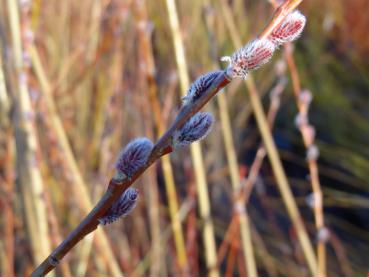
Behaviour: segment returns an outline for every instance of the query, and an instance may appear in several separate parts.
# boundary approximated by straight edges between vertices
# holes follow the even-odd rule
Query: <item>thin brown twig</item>
[[[183,126],[188,119],[201,109],[210,99],[216,95],[219,90],[229,84],[230,82],[225,72],[222,73],[213,82],[211,86],[205,90],[200,98],[192,104],[183,106],[180,110],[174,122],[160,139],[156,143],[146,164],[137,170],[130,179],[128,176],[114,176],[110,181],[106,192],[92,210],[66,238],[34,271],[31,276],[42,276],[54,269],[64,256],[81,240],[88,234],[97,229],[99,223],[98,219],[102,217],[115,200],[130,186],[140,177],[145,170],[159,158],[173,151],[171,144],[171,139],[174,131]],[[277,12],[278,16],[275,16],[271,22],[264,30],[263,35],[268,34],[277,26],[275,22],[282,22],[283,18],[302,1],[291,0],[285,2]],[[279,12],[283,9],[283,13]]]
[[[228,277],[233,276],[234,267],[236,262],[237,254],[239,247],[239,243],[240,229],[236,226],[240,224],[237,222],[238,224],[236,224],[235,233],[231,240],[230,244],[230,248],[229,252],[230,252],[227,258],[227,264],[225,276]],[[241,218],[237,217],[237,221],[239,221],[239,219]],[[246,253],[243,254],[246,255]]]
[[[323,197],[319,177],[317,158],[308,158],[307,161],[310,174],[311,185],[313,190],[314,200],[314,211],[317,233],[324,231],[325,226],[324,222],[323,201]],[[307,118],[308,109],[308,105],[301,101],[301,84],[298,72],[293,55],[293,47],[291,43],[289,43],[285,46],[285,50],[284,52],[287,63],[290,70],[293,88],[297,107],[300,115],[304,114]],[[327,275],[326,268],[326,255],[325,240],[319,239],[317,234],[318,241],[317,248],[318,270],[318,276],[323,277]],[[304,144],[308,152],[310,147],[313,147],[314,139],[311,139],[311,135],[309,131],[309,127],[307,123],[298,126],[300,132],[302,136]]]
[[[344,247],[338,237],[334,232],[330,231],[329,238],[329,242],[333,248],[336,254],[340,266],[343,273],[345,277],[350,277],[354,276],[353,272]]]
[[[278,187],[290,218],[295,229],[309,269],[312,274],[316,274],[317,267],[317,263],[314,251],[305,226],[293,195],[276,146],[267,122],[267,118],[263,109],[261,101],[259,97],[257,88],[253,78],[250,74],[245,80],[248,90],[249,98],[253,108],[256,121],[267,152]],[[274,28],[282,22],[285,16],[289,14],[303,0],[296,0],[294,1],[285,1],[276,11],[270,25],[267,26],[259,37],[260,38],[267,38]],[[238,48],[242,45],[239,33],[228,5],[225,0],[221,0],[224,17],[234,45]]]
[[[238,191],[235,196],[236,200],[243,205],[247,205],[252,190],[255,182],[260,170],[263,161],[266,155],[266,151],[263,143],[258,149],[254,160],[250,168],[250,172],[246,180],[241,181],[242,185]],[[283,76],[281,76],[279,81],[275,87],[272,90],[270,94],[271,96],[271,102],[268,113],[268,122],[271,129],[272,129],[276,115],[279,109],[279,105],[280,101],[279,96],[283,90],[285,86],[283,79]],[[237,213],[233,213],[231,222],[229,226],[226,234],[229,234],[230,230],[234,228],[234,225],[239,223],[239,221],[234,219],[238,218],[237,217]],[[226,243],[230,241],[227,235],[223,241],[220,249],[225,249]],[[218,259],[219,262],[220,255]]]

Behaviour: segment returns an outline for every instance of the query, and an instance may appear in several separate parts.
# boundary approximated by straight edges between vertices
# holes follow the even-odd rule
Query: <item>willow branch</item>
[[[88,234],[97,229],[99,223],[98,219],[102,217],[115,200],[141,176],[145,170],[161,157],[173,151],[171,144],[173,133],[180,128],[212,98],[216,95],[218,91],[230,83],[230,79],[223,70],[223,74],[219,74],[218,76],[196,101],[188,105],[183,106],[180,110],[174,122],[165,133],[157,142],[154,147],[147,162],[133,174],[130,178],[126,176],[114,176],[110,181],[107,190],[93,209],[53,252],[35,269],[31,276],[43,276],[55,268],[64,256],[81,240]],[[264,37],[271,33],[273,29],[277,27],[283,20],[285,16],[295,8],[301,1],[291,0],[284,3],[277,11],[271,22],[264,30],[261,36]]]

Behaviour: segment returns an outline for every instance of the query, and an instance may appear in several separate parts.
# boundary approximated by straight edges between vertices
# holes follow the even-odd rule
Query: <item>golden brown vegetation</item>
[[[369,164],[367,147],[369,126],[367,119],[369,72],[367,31],[368,19],[362,12],[368,8],[365,0],[341,1],[307,1],[300,8],[308,17],[307,29],[296,45],[288,45],[267,65],[246,80],[246,87],[240,82],[234,82],[205,107],[219,118],[213,131],[204,142],[161,158],[160,162],[149,168],[135,184],[141,195],[138,205],[130,216],[89,235],[64,258],[55,271],[56,276],[121,276],[212,275],[309,276],[309,271],[324,276],[362,276],[368,270],[366,261],[369,250],[367,214],[369,206],[368,193]],[[173,121],[180,107],[180,98],[198,75],[220,67],[219,58],[230,53],[257,35],[271,18],[275,6],[284,1],[145,1],[141,0],[61,1],[28,1],[2,0],[0,4],[0,270],[1,276],[28,276],[87,214],[105,191],[113,172],[114,161],[121,148],[134,137],[146,136],[155,142]],[[320,147],[320,160],[305,159],[305,152],[314,142]],[[309,124],[299,125],[300,137],[294,124],[296,113],[306,113],[309,108]],[[301,91],[310,89],[315,99],[309,107],[301,105]],[[311,140],[311,127],[315,125],[316,139]]]

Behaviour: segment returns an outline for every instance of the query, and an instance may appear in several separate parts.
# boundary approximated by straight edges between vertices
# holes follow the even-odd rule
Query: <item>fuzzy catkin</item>
[[[194,102],[201,97],[202,94],[210,87],[213,82],[219,75],[223,73],[223,71],[212,71],[202,75],[193,82],[187,92],[186,96],[182,97],[182,98],[184,105],[186,105]]]
[[[183,127],[178,130],[174,132],[172,144],[174,148],[183,147],[189,145],[195,141],[200,140],[207,136],[210,131],[214,121],[212,114],[205,112],[199,112],[193,116],[185,123]]]
[[[132,177],[135,172],[146,163],[148,158],[150,155],[153,148],[153,143],[149,139],[145,138],[136,138],[129,143],[120,153],[116,162],[115,166],[117,171],[119,171],[129,177]]]
[[[286,17],[279,27],[274,30],[270,35],[268,38],[271,41],[277,46],[279,46],[285,43],[294,41],[295,40],[300,36],[305,26],[306,22],[306,17],[298,11],[294,11],[286,16]]]
[[[127,190],[123,192],[119,199],[115,201],[105,214],[104,216],[98,219],[98,220],[102,226],[103,225],[109,224],[127,215],[133,210],[137,203],[138,195],[138,190],[133,188],[128,188]]]
[[[229,65],[227,71],[227,75],[232,78],[238,77],[245,78],[250,71],[255,70],[266,63],[270,60],[275,50],[275,46],[272,42],[267,39],[255,39],[234,53],[233,53],[231,57],[226,56],[222,58],[222,61],[228,61]]]

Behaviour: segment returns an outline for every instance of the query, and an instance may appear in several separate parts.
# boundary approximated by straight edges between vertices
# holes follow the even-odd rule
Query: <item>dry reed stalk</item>
[[[63,126],[56,109],[54,101],[51,94],[51,87],[40,60],[37,49],[34,45],[29,45],[29,53],[35,73],[40,85],[48,111],[51,123],[51,127],[53,128],[58,140],[58,142],[65,156],[66,165],[69,167],[70,173],[73,176],[75,184],[71,186],[74,195],[78,196],[79,201],[77,201],[80,206],[80,209],[85,212],[92,208],[92,205],[87,188],[77,164],[69,143]],[[112,275],[117,276],[123,276],[117,263],[108,241],[103,231],[99,230],[96,236],[95,243],[98,245],[102,252],[98,252],[109,257],[105,260],[108,262]]]
[[[193,209],[189,213],[187,218],[186,235],[186,247],[188,255],[189,261],[189,266],[192,270],[191,271],[192,275],[199,276],[200,272],[199,257],[199,251],[197,225],[197,215],[196,211],[197,205],[194,205]],[[194,203],[196,203],[196,187],[195,182],[191,181],[187,187],[187,197]],[[193,174],[191,166],[189,163],[185,162],[184,164],[185,178],[193,181]]]
[[[13,123],[16,142],[17,154],[17,164],[19,176],[21,193],[25,204],[24,208],[33,254],[35,264],[39,263],[50,250],[49,234],[48,229],[45,203],[42,196],[44,192],[44,186],[41,173],[35,163],[37,163],[37,150],[38,146],[36,130],[33,125],[32,118],[34,114],[32,107],[28,89],[27,76],[28,76],[27,69],[23,61],[25,50],[29,41],[27,34],[31,32],[27,18],[27,12],[17,5],[16,1],[8,0],[7,5],[11,34],[14,64],[14,72],[16,77],[15,92],[14,96],[16,108],[15,115],[15,119]]]
[[[316,159],[308,159],[308,164],[313,192],[315,200],[314,205],[315,225],[316,223],[317,232],[323,231],[324,227],[323,202],[323,197],[320,184],[318,168]],[[292,53],[293,49],[291,43],[288,43],[285,48],[285,55],[291,74],[292,81],[295,98],[298,109],[300,114],[304,113],[306,108],[302,103],[301,98],[301,85],[298,72],[296,66]],[[318,268],[318,275],[323,277],[326,276],[326,257],[325,242],[322,240],[318,240],[317,248]],[[313,143],[309,137],[308,132],[304,132],[303,126],[299,126],[299,129],[303,138],[303,141],[307,150],[311,147]],[[275,9],[279,4],[275,0],[270,0]]]
[[[222,131],[226,152],[227,159],[231,181],[232,187],[235,194],[239,191],[240,184],[240,180],[238,168],[239,168],[237,160],[236,153],[234,146],[231,127],[230,122],[229,114],[227,106],[226,98],[224,94],[219,94],[217,100],[218,100],[219,112],[221,121]],[[241,243],[244,255],[248,276],[257,276],[256,262],[255,262],[253,246],[251,235],[248,212],[239,201],[234,204],[235,212],[239,218],[239,231],[242,239],[242,243]]]
[[[317,161],[317,157],[312,159],[308,158],[307,160],[310,174],[311,184],[313,190],[314,200],[314,212],[316,228],[318,233],[323,231],[325,227],[324,224],[323,201],[323,196],[319,179],[319,175]],[[293,88],[296,102],[299,114],[303,114],[307,113],[308,106],[307,108],[301,100],[301,85],[296,65],[294,60],[293,53],[293,47],[291,43],[288,43],[285,48],[285,56],[288,66],[290,70]],[[323,277],[327,275],[326,268],[326,256],[325,241],[321,239],[318,239],[317,250],[317,256],[318,276]],[[304,126],[299,125],[299,130],[303,138],[303,141],[307,150],[313,146],[313,142],[309,136],[309,132],[304,131]],[[277,2],[274,0],[270,1],[275,9],[278,5]]]
[[[148,23],[146,1],[138,1],[135,6],[137,12],[139,28],[138,28],[140,43],[140,50],[145,64],[144,71],[144,78],[147,82],[149,98],[145,97],[146,100],[150,100],[151,109],[154,116],[154,121],[158,131],[158,137],[164,133],[165,129],[162,118],[162,114],[158,100],[158,90],[155,79],[156,67],[152,50],[151,31]],[[182,227],[177,215],[178,209],[178,200],[172,166],[169,157],[164,157],[161,159],[165,185],[169,207],[169,211],[178,258],[178,263],[181,270],[186,272],[187,261],[184,238]],[[152,242],[153,252],[151,264],[152,264],[151,273],[150,271],[151,276],[157,276],[162,267],[161,264],[160,259],[162,251],[159,240],[160,228],[158,214],[159,214],[158,205],[157,203],[155,212],[155,206],[150,206],[150,210],[156,213],[157,219],[152,222],[152,230],[155,235]],[[152,191],[156,196],[156,203],[158,200],[157,183],[156,186],[156,191]],[[154,137],[152,133],[150,137]]]
[[[13,168],[12,170],[14,148],[14,144],[11,138],[12,133],[11,133],[10,129],[4,130],[3,126],[0,126],[0,130],[4,136],[5,141],[0,141],[0,143],[4,143],[6,148],[4,155],[0,157],[2,162],[4,162],[3,173],[3,177],[0,171],[0,184],[1,190],[0,205],[2,208],[3,213],[2,214],[3,229],[1,233],[2,237],[0,241],[2,251],[4,255],[1,260],[0,265],[1,269],[0,272],[1,276],[7,276],[11,277],[14,276],[14,219],[15,219],[12,205],[14,197],[13,192],[14,186],[13,188],[14,181],[12,175]]]
[[[254,183],[256,178],[252,180],[248,180],[249,185],[240,183],[240,179],[238,173],[238,167],[232,136],[230,129],[230,122],[227,107],[226,98],[224,94],[220,94],[217,99],[221,116],[222,130],[227,151],[227,156],[233,188],[237,203],[242,206],[246,204],[243,197],[240,195],[245,194],[245,190],[251,191],[253,183]],[[243,248],[242,248],[244,255],[240,255],[246,260],[245,264],[248,264],[247,270],[250,271],[249,275],[256,273],[256,269],[252,270],[255,264],[254,258],[250,259],[248,255],[253,254],[252,247],[246,247],[247,245],[251,245],[251,236],[249,230],[244,231],[246,227],[239,224],[243,221],[249,225],[247,219],[247,212],[246,215],[246,219],[236,220],[241,215],[238,213],[234,213],[221,246],[219,247],[218,256],[218,264],[220,263],[227,243],[231,241],[229,235],[234,227],[239,228],[242,235],[242,239],[247,243],[242,243]],[[276,276],[276,270],[262,240],[256,229],[254,227],[253,234],[254,238],[257,239],[257,244],[256,251],[262,253],[262,262],[265,264],[270,276]],[[271,97],[272,101],[268,115],[268,120],[271,126],[279,107],[275,102],[279,102],[279,98],[275,97]],[[210,12],[206,12],[206,22],[210,36],[214,36],[211,32],[212,28],[210,27],[214,21],[208,16]],[[278,84],[274,90],[273,88],[271,95],[276,94],[278,97],[281,89]],[[257,164],[260,164],[259,168],[255,170],[257,174],[252,174],[256,177],[259,171],[262,160]],[[211,45],[216,48],[213,38]],[[236,239],[235,235],[231,235],[232,239]],[[254,168],[255,160],[254,162],[250,169]],[[249,238],[249,243],[245,238]],[[216,50],[211,52],[215,54]],[[279,88],[278,92],[274,91]],[[213,60],[217,59],[213,56]],[[258,159],[261,155],[257,155]],[[204,1],[208,4],[208,1]]]
[[[264,112],[257,90],[255,83],[251,75],[249,75],[246,82],[255,117],[270,160],[275,177],[284,202],[295,229],[311,273],[316,275],[317,265],[315,254],[305,227],[292,193],[277,150],[269,128],[267,123],[267,119]],[[294,0],[290,1],[285,1],[276,11],[270,24],[263,31],[259,38],[267,38],[271,33],[274,28],[280,25],[284,18],[289,13],[303,1],[301,0]],[[241,40],[237,30],[236,25],[233,19],[232,14],[225,0],[220,0],[225,21],[231,36],[234,45],[239,49],[242,45]]]
[[[74,141],[74,146],[80,146],[76,149],[82,149],[85,163],[80,162],[80,171],[93,168],[102,152],[100,148],[101,144],[101,138],[104,137],[106,115],[110,109],[109,102],[116,90],[115,86],[120,77],[122,69],[122,60],[123,54],[121,50],[124,40],[113,33],[121,27],[116,23],[120,22],[117,16],[122,9],[121,5],[129,4],[130,3],[118,4],[115,5],[115,12],[109,16],[109,20],[104,19],[107,4],[100,1],[92,1],[90,8],[91,13],[88,15],[91,23],[87,27],[87,44],[84,50],[88,66],[84,68],[87,80],[83,84],[82,91],[86,91],[83,101],[80,101],[80,107],[85,112],[77,114],[80,126],[88,128],[92,131],[90,136],[80,136],[82,140]],[[94,240],[99,239],[92,236],[81,245],[79,253],[79,263],[77,266],[77,272],[81,277],[86,270]],[[96,80],[96,89],[92,88],[94,92],[90,93],[90,85],[95,83],[90,69],[99,61],[99,58],[105,55],[108,49],[111,50],[112,62],[107,68],[106,73],[99,74]],[[102,165],[100,162],[99,169],[101,176],[105,176],[109,172],[108,165]],[[97,190],[94,195],[102,195],[104,187],[97,186]],[[106,262],[102,264],[101,260],[96,260],[98,265],[105,266]],[[109,27],[102,28],[103,22]],[[101,63],[101,67],[105,68],[105,64]],[[94,106],[91,112],[90,105]],[[105,141],[105,146],[109,142]],[[89,19],[83,19],[82,22]],[[121,24],[124,25],[123,19]],[[115,76],[111,79],[108,77]],[[78,82],[78,78],[74,78]],[[114,248],[112,252],[114,256]],[[102,274],[104,274],[101,267]]]
[[[46,205],[48,218],[48,222],[50,226],[50,234],[51,240],[53,247],[56,247],[61,240],[62,242],[62,238],[60,234],[60,228],[51,199],[48,191],[47,190],[44,194],[45,203]],[[72,276],[70,268],[68,262],[61,264],[61,271],[62,275],[66,277],[70,277]]]
[[[2,239],[2,248],[4,255],[0,264],[2,269],[0,272],[1,275],[10,277],[14,276],[14,271],[13,267],[14,263],[14,214],[12,204],[14,196],[14,170],[13,166],[14,162],[14,142],[12,138],[13,134],[9,119],[8,118],[8,114],[10,110],[10,101],[5,81],[5,77],[3,69],[3,46],[0,44],[0,131],[3,135],[0,139],[1,153],[4,154],[0,156],[0,186],[2,191],[0,199],[0,204],[3,208],[4,223],[4,227]]]
[[[256,153],[254,160],[251,165],[248,176],[243,185],[238,196],[243,203],[247,204],[249,200],[252,191],[255,183],[260,171],[263,161],[267,153],[264,145],[262,143],[259,147]],[[271,91],[270,95],[271,101],[267,115],[268,126],[272,131],[277,112],[278,112],[280,104],[280,94],[284,90],[285,86],[284,81],[284,76],[279,76],[279,80],[275,87]]]
[[[146,255],[140,262],[132,273],[131,275],[134,276],[143,276],[144,274],[147,270],[149,264],[149,260],[152,259],[151,257],[153,254],[152,248],[150,251],[146,253]],[[182,223],[187,216],[188,218],[188,213],[192,210],[194,203],[193,204],[191,200],[185,200],[182,204],[176,216],[177,216],[180,222]],[[161,231],[160,238],[160,244],[163,245],[163,251],[166,252],[166,246],[169,246],[169,240],[172,235],[173,230],[172,226],[168,226],[163,230]],[[165,277],[168,274],[164,274]]]
[[[235,194],[239,191],[240,184],[239,167],[233,140],[231,125],[226,97],[224,93],[220,93],[217,98],[221,123],[221,127],[227,160],[232,187]],[[248,275],[248,276],[253,277],[257,276],[257,271],[250,228],[248,212],[241,203],[237,202],[234,205],[234,213],[236,213],[238,217],[239,232],[243,241],[241,243]],[[208,12],[206,15],[206,22],[208,33],[211,33],[214,28],[211,24],[215,22],[211,19]],[[214,55],[211,60],[216,61],[216,47],[215,42],[208,43],[213,46],[213,51],[211,51]],[[205,0],[205,4],[209,4],[209,2]],[[215,63],[212,66],[217,67]]]
[[[257,246],[255,249],[257,254],[260,258],[262,262],[266,271],[270,277],[274,277],[278,276],[278,271],[275,264],[274,260],[270,253],[268,251],[262,237],[260,235],[255,226],[251,226],[251,229],[254,241]]]
[[[344,247],[339,239],[337,235],[335,235],[331,230],[330,232],[330,236],[329,241],[336,254],[340,266],[343,273],[345,277],[350,277],[354,276],[353,271],[351,267]]]
[[[1,190],[0,205],[2,208],[3,221],[2,239],[0,240],[1,246],[1,250],[3,251],[4,255],[1,260],[0,264],[2,269],[0,271],[1,276],[7,276],[11,277],[14,276],[14,242],[14,223],[15,219],[12,205],[14,197],[14,179],[12,175],[13,168],[14,144],[13,140],[11,139],[12,133],[9,129],[4,131],[5,127],[0,125],[0,130],[4,136],[5,141],[0,143],[4,143],[6,148],[4,156],[0,157],[4,163],[3,171],[3,177],[0,171],[0,184]]]
[[[173,170],[169,156],[165,156],[161,158],[165,186],[169,207],[169,213],[173,230],[174,241],[178,258],[178,265],[182,272],[186,272],[188,270],[187,263],[187,257],[183,232],[181,223],[179,219],[177,214],[179,209],[178,199],[174,177]],[[162,117],[160,110],[154,110],[154,117],[156,118],[155,122],[158,129],[158,133],[162,134],[165,130],[161,120],[157,119]],[[154,95],[157,95],[157,89],[153,82],[150,82],[150,92],[154,94],[151,99],[153,99]],[[156,105],[153,101],[152,105]],[[154,78],[152,76],[148,78]],[[158,246],[155,247],[158,249]]]
[[[93,248],[93,241],[95,234],[91,234],[87,236],[83,243],[82,242],[78,252],[78,264],[76,265],[75,272],[75,276],[77,277],[81,277],[86,276],[88,263],[90,259],[90,255]],[[103,266],[99,263],[101,263],[101,259],[97,259],[95,263],[96,263],[98,269],[103,268]],[[107,274],[106,270],[103,274]],[[95,259],[97,258],[96,256]]]
[[[200,215],[203,222],[203,240],[205,248],[205,252],[206,264],[209,276],[220,276],[216,265],[216,247],[214,231],[211,215],[208,187],[206,179],[205,167],[202,155],[200,142],[195,142],[190,147],[195,175]],[[169,22],[171,30],[174,48],[182,95],[185,96],[190,84],[189,79],[188,70],[184,48],[183,40],[181,35],[178,16],[175,1],[173,0],[167,0],[166,2],[169,18]]]
[[[150,155],[144,165],[139,167],[129,176],[117,174],[110,180],[107,190],[95,207],[66,238],[35,270],[31,276],[42,276],[53,269],[62,258],[84,237],[98,228],[99,220],[124,191],[136,181],[148,167],[161,157],[173,151],[172,142],[172,137],[175,131],[179,129],[213,97],[222,88],[230,83],[225,71],[222,71],[202,93],[201,97],[189,105],[182,106],[176,118],[170,127],[156,143],[153,148]],[[281,13],[281,10],[286,12],[285,8],[295,7],[296,1],[291,0],[285,2],[277,12],[281,18],[275,17],[271,22],[270,27],[265,28],[264,33],[271,32],[275,26],[274,24],[277,20],[282,21],[286,13]],[[292,214],[292,218],[296,219],[296,214]],[[282,194],[287,194],[284,190]]]
[[[323,201],[323,196],[319,179],[319,174],[318,170],[317,159],[316,158],[312,159],[307,159],[310,175],[311,185],[313,190],[314,200],[314,212],[316,228],[318,233],[323,231],[325,227],[324,224]],[[305,109],[309,108],[302,104],[301,97],[301,85],[296,65],[294,60],[293,53],[293,47],[290,42],[286,46],[284,51],[287,63],[290,70],[292,81],[295,98],[299,114],[308,113]],[[318,239],[317,250],[317,256],[318,276],[323,277],[327,275],[326,268],[326,256],[325,241],[321,239]],[[305,131],[302,125],[300,125],[299,130],[303,138],[303,141],[307,150],[313,146],[313,142],[309,137],[309,133]],[[275,0],[269,2],[271,2],[274,8],[276,8],[278,4]]]

